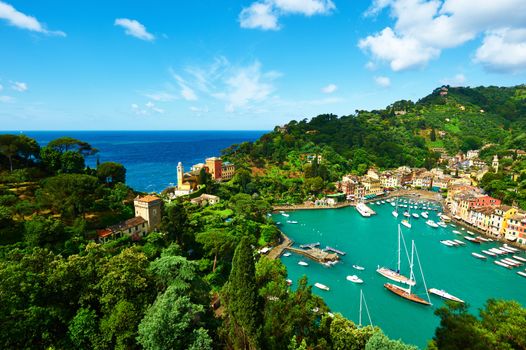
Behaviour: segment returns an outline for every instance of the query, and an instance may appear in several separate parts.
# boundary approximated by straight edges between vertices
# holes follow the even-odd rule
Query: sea
[[[100,162],[113,161],[123,164],[127,168],[126,181],[129,186],[138,191],[145,192],[160,192],[166,188],[177,183],[176,169],[178,162],[182,163],[187,172],[193,164],[203,163],[207,157],[220,156],[222,150],[234,144],[255,140],[268,131],[25,131],[24,134],[35,139],[42,147],[54,139],[65,136],[72,137],[89,143],[100,151],[97,155],[88,157],[86,161],[88,166],[95,167],[98,158]]]
[[[295,287],[299,278],[306,274],[309,284],[322,283],[331,289],[326,291],[313,287],[313,292],[322,297],[334,313],[338,312],[358,324],[360,316],[360,291],[362,291],[373,325],[378,326],[390,337],[425,348],[428,340],[432,338],[440,320],[433,312],[444,304],[444,300],[434,295],[430,295],[432,306],[420,305],[402,298],[384,288],[384,283],[393,282],[375,272],[378,266],[397,268],[398,225],[404,217],[401,210],[398,219],[392,216],[393,207],[386,203],[378,205],[374,204],[369,205],[378,214],[368,218],[362,217],[354,207],[336,209],[292,211],[287,218],[278,213],[273,216],[283,232],[295,242],[294,247],[304,244],[320,242],[320,248],[333,247],[346,253],[335,266],[328,267],[296,254],[281,258]],[[411,220],[412,229],[401,226],[409,254],[402,248],[401,273],[409,277],[408,257],[411,252],[411,241],[414,241],[419,259],[415,259],[414,272],[417,284],[412,292],[427,299],[425,291],[430,288],[442,289],[468,303],[470,312],[477,314],[488,298],[499,298],[518,301],[526,307],[526,279],[515,272],[525,268],[509,270],[494,264],[495,258],[488,257],[485,261],[473,257],[471,253],[502,245],[495,243],[472,244],[463,237],[469,236],[468,230],[460,227],[432,228],[421,218]],[[466,246],[450,247],[441,244],[440,240],[458,239],[465,242]],[[365,282],[359,285],[345,279],[349,275],[357,275]],[[362,325],[369,325],[369,319],[363,303]],[[438,210],[429,212],[429,218],[436,221]],[[363,272],[352,268],[354,264],[364,267]],[[308,266],[297,265],[299,261],[307,262]],[[296,224],[286,222],[297,220]],[[526,257],[523,251],[519,256]]]

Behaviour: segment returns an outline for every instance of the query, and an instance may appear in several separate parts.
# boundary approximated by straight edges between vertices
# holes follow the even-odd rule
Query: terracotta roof
[[[139,197],[135,199],[138,201],[145,202],[150,203],[148,202],[153,202],[159,200],[160,200],[160,198],[154,195],[147,195],[143,197]]]
[[[97,230],[97,234],[99,238],[104,238],[112,234],[114,232],[111,229],[107,228],[105,229],[101,229]]]
[[[110,227],[107,229],[114,231],[122,231],[127,229],[132,228],[147,222],[144,218],[143,218],[139,216],[124,221]]]

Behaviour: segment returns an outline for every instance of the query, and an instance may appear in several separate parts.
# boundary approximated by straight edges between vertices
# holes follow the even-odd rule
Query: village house
[[[514,215],[510,215],[507,220],[507,224],[504,232],[504,236],[507,240],[512,241],[516,241],[519,239],[524,242],[526,229],[526,213],[517,211]],[[523,243],[520,240],[519,243]]]
[[[383,188],[394,189],[402,186],[402,181],[403,177],[401,174],[389,171],[384,171],[386,172],[382,172],[379,179]]]
[[[191,203],[202,206],[209,205],[214,205],[218,203],[219,203],[220,199],[218,196],[207,194],[202,194],[198,197],[194,198],[190,200]]]
[[[506,230],[508,223],[509,218],[517,213],[517,208],[505,205],[497,206],[491,216],[491,220],[490,231],[489,231],[493,236],[498,237],[502,237]]]
[[[469,159],[474,159],[479,157],[479,150],[468,150],[466,154],[466,158]]]
[[[413,187],[424,188],[428,189],[432,187],[434,174],[428,171],[424,171],[422,172],[414,172],[414,175],[415,174],[413,178],[412,185]]]

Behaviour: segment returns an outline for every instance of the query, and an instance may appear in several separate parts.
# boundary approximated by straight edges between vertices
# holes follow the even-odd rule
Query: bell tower
[[[177,166],[177,185],[178,189],[182,189],[183,188],[183,184],[184,168],[181,162],[179,162]]]
[[[492,162],[492,166],[494,169],[495,173],[497,173],[498,172],[499,164],[498,156],[496,155],[495,155]]]

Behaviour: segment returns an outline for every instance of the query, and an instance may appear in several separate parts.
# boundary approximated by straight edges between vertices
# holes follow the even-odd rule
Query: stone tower
[[[496,155],[495,155],[492,162],[492,166],[494,169],[495,173],[497,173],[498,172],[499,164],[498,156]]]
[[[177,185],[178,189],[182,189],[183,188],[183,184],[184,168],[181,162],[179,162],[177,168]]]
[[[136,197],[134,200],[135,216],[144,218],[148,223],[148,232],[159,228],[161,223],[162,213],[162,201],[159,197],[152,195],[148,195],[143,197]]]

